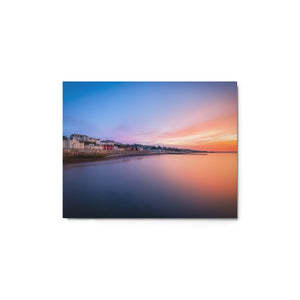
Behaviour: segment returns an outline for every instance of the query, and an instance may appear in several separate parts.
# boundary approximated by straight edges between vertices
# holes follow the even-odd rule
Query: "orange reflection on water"
[[[175,218],[200,217],[218,218],[220,217],[233,218],[237,217],[237,153],[210,153],[206,155],[197,154],[155,155],[132,157],[124,157],[119,159],[64,166],[64,216],[73,217],[169,217]]]
[[[221,203],[232,201],[236,204],[237,194],[237,153],[210,153],[212,154],[202,155],[197,154],[193,155],[177,155],[171,159],[165,159],[161,161],[161,166],[160,170],[166,172],[170,183],[177,189],[184,190],[187,194],[202,195],[201,200],[206,199],[211,202],[212,201],[219,205]]]

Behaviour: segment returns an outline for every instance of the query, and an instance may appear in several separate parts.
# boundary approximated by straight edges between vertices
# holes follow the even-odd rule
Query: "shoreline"
[[[153,153],[149,152],[147,153],[134,153],[114,154],[102,154],[98,156],[91,157],[87,157],[81,156],[83,157],[63,157],[63,165],[67,164],[76,163],[86,162],[101,161],[115,159],[119,158],[134,157],[140,156],[157,155],[164,155],[169,154],[176,155],[191,154],[187,152],[179,153],[169,152],[157,153]],[[206,155],[207,155],[207,153],[201,153],[199,154]]]
[[[63,165],[77,163],[92,162],[110,160],[121,158],[132,157],[144,156],[155,155],[168,155],[166,154],[173,155],[207,155],[213,153],[238,153],[236,152],[224,152],[205,151],[201,152],[141,152],[127,153],[129,152],[123,153],[115,153],[111,154],[106,152],[107,153],[100,153],[92,154],[85,156],[64,156],[63,154]]]

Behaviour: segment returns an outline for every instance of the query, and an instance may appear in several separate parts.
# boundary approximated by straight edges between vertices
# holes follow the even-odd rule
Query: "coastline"
[[[109,153],[87,156],[67,157],[63,156],[63,165],[68,164],[86,162],[101,161],[114,159],[130,157],[144,156],[153,155],[164,155],[169,154],[176,155],[191,154],[188,152],[162,152],[158,153],[152,152],[147,152],[141,153],[137,152],[135,153],[130,153],[110,154]],[[205,153],[203,153],[203,155],[208,155]]]

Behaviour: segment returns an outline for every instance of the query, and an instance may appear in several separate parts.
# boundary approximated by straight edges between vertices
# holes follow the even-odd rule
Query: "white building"
[[[72,134],[70,137],[70,139],[75,139],[82,142],[90,142],[100,144],[101,142],[101,140],[96,138],[92,138],[86,135],[76,134]]]
[[[72,134],[70,137],[71,139],[75,139],[79,141],[84,141],[82,142],[86,141],[89,141],[90,138],[88,136],[84,135],[76,134]]]
[[[66,137],[63,137],[63,148],[66,149],[84,149],[84,143],[79,142],[76,138],[70,139]]]
[[[88,144],[86,145],[84,145],[84,149],[95,150],[103,150],[103,146],[102,145]]]
[[[93,143],[96,143],[97,141],[97,139],[95,138],[89,138],[89,141]]]
[[[67,137],[63,136],[63,149],[67,149],[68,147],[68,143],[69,139]]]

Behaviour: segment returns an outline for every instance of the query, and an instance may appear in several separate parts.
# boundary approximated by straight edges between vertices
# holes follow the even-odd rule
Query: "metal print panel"
[[[237,218],[237,82],[63,82],[63,217],[68,218]]]

